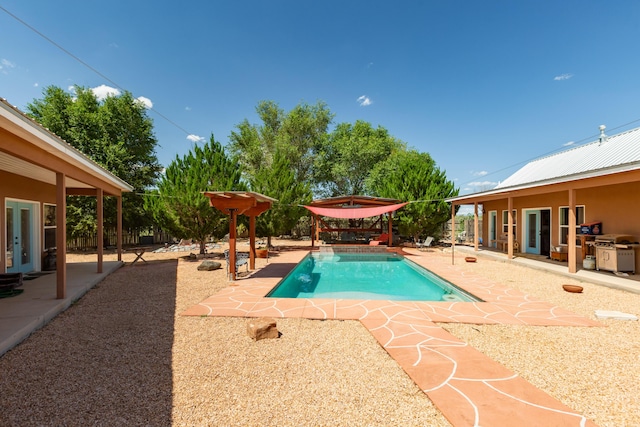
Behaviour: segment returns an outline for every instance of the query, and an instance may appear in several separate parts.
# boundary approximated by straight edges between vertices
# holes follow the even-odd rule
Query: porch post
[[[508,217],[507,215],[508,221],[508,259],[513,259],[513,252],[514,254],[513,248],[514,244],[513,225],[513,217],[512,213],[513,207],[513,198],[508,196]]]
[[[249,257],[250,263],[249,268],[254,271],[255,268],[255,255],[256,257],[255,245],[256,221],[256,217],[252,214],[249,218],[249,227],[250,249],[250,259]]]
[[[453,201],[451,204],[451,244],[452,252],[451,250],[452,256],[452,265],[455,264],[455,255],[454,257],[455,249],[455,204]]]
[[[237,214],[236,209],[229,209],[230,213],[230,218],[229,241],[229,271],[231,280],[236,281],[236,224]]]
[[[122,261],[123,226],[122,221],[122,210],[123,212],[122,203],[122,193],[116,197],[117,201],[117,247],[118,261]]]
[[[56,299],[64,299],[66,295],[66,232],[66,177],[64,173],[56,172],[56,226],[57,224],[56,233]]]
[[[389,212],[388,215],[388,239],[387,244],[390,248],[392,245],[393,239],[392,232],[393,234],[392,227],[392,223],[393,219],[392,218],[393,212]]]
[[[102,189],[98,188],[96,193],[97,203],[97,273],[103,273],[103,249],[104,245],[103,232],[103,198],[104,194]]]
[[[478,202],[474,202],[474,251],[478,251],[479,245],[479,239],[478,235],[479,235],[478,214]]]
[[[576,241],[576,216],[575,211],[576,199],[576,193],[575,189],[569,189],[569,218],[568,243],[568,263],[569,273],[577,273]]]

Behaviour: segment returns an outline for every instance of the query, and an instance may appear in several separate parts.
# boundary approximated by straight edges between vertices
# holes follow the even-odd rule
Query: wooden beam
[[[474,205],[474,251],[478,252],[479,246],[479,221],[478,206],[478,202],[475,202]]]
[[[508,220],[508,252],[507,259],[513,259],[514,255],[514,244],[513,225],[514,221],[512,213],[513,205],[513,197],[509,197],[508,200],[508,216],[507,214]]]
[[[117,197],[117,247],[118,261],[122,261],[122,254],[123,232],[122,210],[123,212],[122,204],[122,194]]]
[[[56,175],[56,234],[56,299],[64,299],[66,295],[66,278],[67,280],[66,262],[66,177],[64,173],[58,172]]]
[[[569,273],[577,273],[576,240],[576,228],[577,224],[576,213],[576,190],[572,189],[568,191],[569,207],[569,221],[568,228],[569,226],[568,235],[568,265]]]
[[[236,280],[236,227],[237,215],[236,210],[230,208],[229,243],[229,269],[231,280]]]
[[[254,271],[255,265],[256,251],[255,244],[256,238],[255,234],[256,234],[256,216],[249,216],[249,229],[250,249],[249,268]]]
[[[103,273],[103,260],[104,238],[104,234],[103,203],[103,193],[102,189],[97,189],[97,193],[96,197],[97,205],[96,204],[97,215],[97,273]]]

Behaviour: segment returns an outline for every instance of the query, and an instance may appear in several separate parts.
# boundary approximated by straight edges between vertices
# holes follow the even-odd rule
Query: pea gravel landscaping
[[[65,312],[0,358],[0,426],[369,426],[448,426],[446,419],[359,322],[277,319],[281,338],[253,341],[246,333],[246,318],[182,317],[180,313],[227,286],[225,270],[197,271],[198,262],[183,261],[184,253],[146,253],[147,262],[123,267],[108,277]],[[604,328],[581,328],[448,324],[439,325],[601,426],[640,426],[640,322],[603,320]],[[639,315],[640,295],[573,280],[509,263],[481,259],[470,265],[461,260],[458,266],[593,319],[596,309],[618,310]],[[577,283],[585,288],[583,294],[570,294],[561,290],[562,283]],[[69,261],[92,260],[96,257],[69,255]],[[451,256],[434,250],[420,256]],[[123,260],[131,262],[136,255],[126,253]],[[257,259],[258,269],[267,260]]]

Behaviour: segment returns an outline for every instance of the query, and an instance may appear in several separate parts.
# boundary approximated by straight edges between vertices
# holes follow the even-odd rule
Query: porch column
[[[251,270],[255,270],[255,259],[256,255],[255,244],[255,240],[256,217],[252,214],[249,218],[249,227],[250,249],[250,257],[249,259],[250,263],[249,267]]]
[[[56,299],[64,299],[66,295],[66,280],[67,276],[66,265],[66,177],[64,173],[57,172],[56,175],[56,226]]]
[[[508,259],[513,259],[513,252],[514,254],[513,248],[514,244],[513,225],[513,217],[512,213],[513,207],[513,198],[508,196],[508,254]]]
[[[122,193],[116,197],[117,201],[117,247],[118,261],[122,261],[122,241],[123,243],[122,230],[123,226],[122,221]]]
[[[450,239],[451,237],[452,259],[452,265],[455,264],[455,255],[454,257],[455,248],[455,203],[451,202],[451,234]]]
[[[568,236],[568,267],[570,273],[577,273],[576,241],[576,216],[575,212],[576,200],[576,193],[575,189],[569,189],[569,220],[568,227],[569,225]]]
[[[478,251],[479,245],[479,237],[478,212],[478,203],[474,201],[474,251]]]
[[[230,213],[230,218],[229,241],[229,271],[231,280],[235,281],[236,277],[236,231],[237,209],[229,209]]]
[[[393,234],[392,227],[392,218],[393,212],[389,212],[388,215],[388,237],[387,244],[390,248],[392,245],[393,239],[392,232]]]
[[[104,245],[103,236],[103,198],[104,194],[102,189],[98,188],[96,192],[97,204],[97,269],[97,273],[103,273],[103,249]]]

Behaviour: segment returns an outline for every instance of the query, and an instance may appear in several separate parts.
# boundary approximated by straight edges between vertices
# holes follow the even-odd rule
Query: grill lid
[[[634,240],[633,236],[622,234],[604,234],[595,236],[595,242],[598,243],[625,244],[632,243]]]

